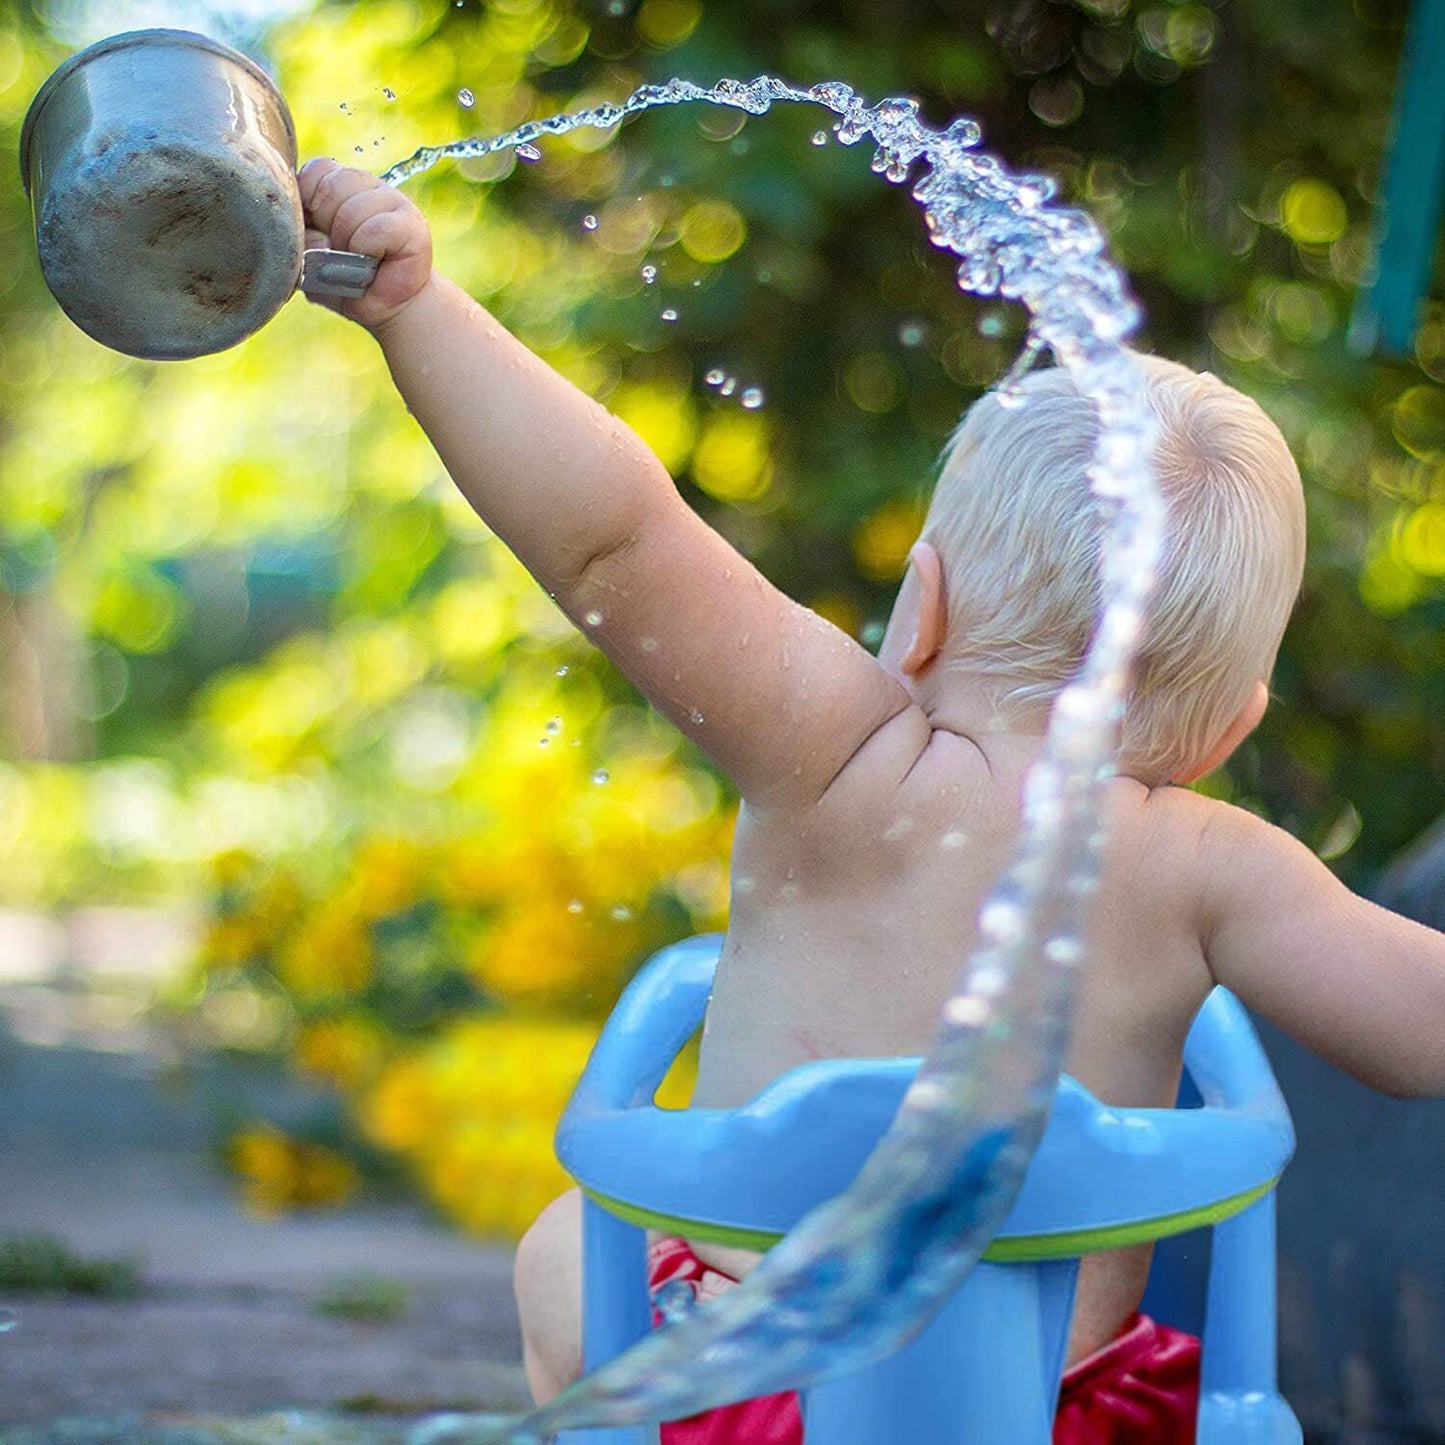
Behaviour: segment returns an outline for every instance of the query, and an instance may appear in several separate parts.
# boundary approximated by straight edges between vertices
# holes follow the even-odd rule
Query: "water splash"
[[[557,1429],[674,1419],[741,1398],[803,1386],[872,1363],[917,1334],[965,1277],[1011,1208],[1046,1121],[1067,1041],[1074,977],[1083,955],[1081,905],[1097,883],[1103,839],[1097,822],[1101,787],[1113,771],[1118,720],[1161,544],[1164,508],[1147,469],[1153,434],[1136,365],[1123,344],[1139,317],[1093,220],[1080,210],[1052,206],[1053,183],[1044,177],[1011,174],[997,159],[977,151],[980,129],[964,117],[938,131],[920,122],[916,101],[890,97],[870,106],[841,81],[800,89],[770,77],[702,86],[678,79],[641,88],[625,101],[527,123],[502,136],[423,148],[383,177],[399,185],[444,159],[478,157],[585,126],[607,129],[653,106],[700,100],[762,115],[777,101],[814,103],[834,113],[839,143],[875,142],[872,169],[897,185],[919,171],[913,189],[934,244],[957,254],[961,289],[1023,303],[1030,319],[1015,379],[1047,347],[1099,410],[1101,430],[1090,478],[1108,524],[1101,548],[1101,621],[1077,673],[1056,699],[1042,753],[1026,780],[1020,843],[980,913],[978,943],[944,1009],[934,1044],[891,1127],[851,1188],[804,1219],[737,1288],[676,1320],[523,1418],[440,1417],[417,1434],[416,1443],[464,1440],[536,1445]]]

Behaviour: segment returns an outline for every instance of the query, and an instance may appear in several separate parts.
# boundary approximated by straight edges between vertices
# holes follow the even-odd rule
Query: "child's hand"
[[[340,164],[326,157],[310,160],[298,174],[306,228],[305,246],[356,252],[382,258],[376,277],[364,296],[358,299],[312,298],[373,330],[391,320],[425,289],[432,273],[432,242],[426,221],[411,200],[373,175]]]

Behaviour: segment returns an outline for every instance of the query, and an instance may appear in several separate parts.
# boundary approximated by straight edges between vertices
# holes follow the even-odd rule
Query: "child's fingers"
[[[395,214],[405,218],[410,205],[391,187],[383,186],[379,189],[367,189],[350,194],[337,208],[328,227],[332,247],[339,250],[359,250],[355,237],[360,228],[375,217],[386,214]],[[369,252],[373,254],[385,256],[388,252]]]
[[[427,233],[411,224],[410,219],[403,211],[388,209],[374,214],[361,221],[352,233],[346,249],[394,260],[423,256],[429,250]]]
[[[333,221],[339,208],[354,195],[369,191],[392,191],[375,176],[331,162],[312,162],[297,176],[307,222],[318,229],[334,235]]]
[[[298,186],[304,211],[310,216],[317,190],[322,180],[333,171],[341,169],[338,162],[329,157],[315,157],[307,162],[297,173]]]

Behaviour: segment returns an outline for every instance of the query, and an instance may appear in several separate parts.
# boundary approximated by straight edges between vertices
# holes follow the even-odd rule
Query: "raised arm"
[[[665,469],[635,433],[534,355],[468,295],[430,270],[425,224],[410,202],[364,173],[314,161],[301,174],[309,223],[334,246],[384,258],[369,297],[340,308],[374,330],[400,392],[467,500],[594,643],[731,776],[745,797],[756,803],[807,803],[817,798],[864,740],[910,703],[903,687],[854,641],[779,591],[685,504]],[[404,285],[389,262],[410,266]]]
[[[1279,1027],[1368,1086],[1399,1096],[1445,1095],[1445,934],[1392,913],[1348,891],[1308,849],[1286,833],[1241,810],[1215,804],[1201,840],[1204,951],[1214,977]]]

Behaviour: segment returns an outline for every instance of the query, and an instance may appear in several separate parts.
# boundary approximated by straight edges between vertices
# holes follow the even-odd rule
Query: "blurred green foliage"
[[[1324,4],[973,3],[915,0],[895,7],[540,0],[370,0],[324,5],[275,26],[263,41],[297,116],[303,147],[378,166],[425,142],[499,127],[673,74],[845,78],[868,94],[912,92],[936,121],[969,111],[1009,163],[1046,170],[1102,220],[1147,309],[1144,345],[1219,372],[1257,396],[1283,424],[1308,478],[1312,533],[1310,577],[1275,683],[1281,705],[1217,786],[1293,827],[1360,881],[1427,822],[1440,801],[1445,729],[1441,574],[1445,574],[1445,305],[1430,303],[1412,359],[1360,362],[1343,345],[1352,294],[1369,266],[1366,239],[1405,13],[1401,0]],[[437,762],[397,779],[407,725],[445,752],[517,652],[531,656],[572,646],[522,579],[509,579],[509,634],[460,661],[432,638],[461,581],[508,568],[446,492],[426,446],[389,395],[367,338],[296,305],[236,352],[181,366],[134,363],[101,350],[64,321],[41,284],[14,168],[0,180],[0,597],[8,662],[0,843],[8,896],[19,899],[167,890],[221,845],[273,851],[315,846],[435,799]],[[693,501],[784,586],[859,630],[885,616],[897,561],[939,446],[969,398],[1000,371],[1018,345],[1020,317],[960,295],[909,205],[870,174],[861,153],[808,143],[824,116],[796,108],[758,119],[689,107],[643,117],[620,135],[557,143],[538,166],[478,163],[433,173],[415,187],[437,230],[440,260],[538,350],[651,434]],[[13,5],[0,26],[0,138],[13,155],[24,106],[62,51],[31,7]],[[709,455],[715,477],[752,459],[751,487],[707,486]],[[766,392],[766,408],[744,416],[736,398],[750,384]],[[703,379],[715,367],[738,380],[732,397]],[[83,768],[18,766],[28,756]]]
[[[115,1258],[87,1258],[79,1255],[62,1240],[43,1234],[15,1234],[0,1238],[0,1287],[13,1292],[62,1293],[118,1298],[132,1297],[141,1291],[140,1267],[134,1260]]]
[[[379,1118],[473,1107],[445,1050],[446,1021],[484,1001],[598,1016],[637,957],[666,938],[722,920],[729,803],[722,784],[584,643],[454,495],[363,333],[299,302],[232,353],[183,364],[136,363],[102,350],[70,325],[43,288],[15,166],[0,169],[0,902],[58,905],[99,896],[214,897],[201,1002],[280,1044]],[[623,95],[645,80],[777,74],[799,83],[842,78],[870,97],[909,92],[935,124],[968,112],[1009,165],[1047,172],[1101,221],[1146,310],[1141,345],[1219,374],[1257,397],[1283,427],[1306,477],[1311,557],[1264,728],[1207,787],[1286,824],[1361,886],[1442,808],[1445,762],[1445,300],[1428,301],[1412,357],[1361,360],[1345,344],[1388,127],[1406,0],[902,0],[890,6],[785,0],[329,0],[272,26],[261,42],[295,114],[304,155],[323,153],[378,169],[424,145]],[[1015,309],[962,296],[910,203],[802,106],[763,116],[681,106],[547,144],[540,163],[501,158],[438,168],[413,186],[436,231],[438,261],[546,359],[637,426],[672,469],[689,500],[786,589],[869,641],[879,632],[943,442],[970,400],[1010,364],[1024,331]],[[65,50],[47,29],[43,4],[0,8],[0,145],[13,155],[28,100]],[[464,1198],[466,1138],[449,1134],[432,1192]],[[443,1030],[444,1047],[399,1075],[397,1043]],[[521,1197],[505,1178],[496,1204],[471,1203],[487,1228]],[[516,1145],[519,1160],[545,1157],[545,1128]]]

